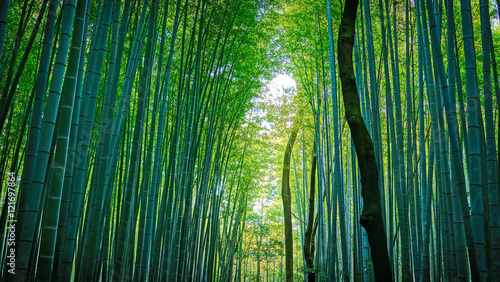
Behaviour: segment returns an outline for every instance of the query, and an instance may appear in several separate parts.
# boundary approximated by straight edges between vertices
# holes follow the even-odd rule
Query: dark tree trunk
[[[352,54],[354,41],[355,27],[355,22],[358,4],[359,0],[347,0],[345,4],[338,36],[338,50],[339,72],[341,80],[346,118],[349,125],[357,155],[360,170],[362,189],[362,195],[364,204],[360,222],[367,232],[371,251],[375,277],[376,281],[392,281],[392,275],[389,257],[387,248],[385,231],[382,216],[378,183],[378,170],[376,162],[373,143],[361,114],[359,100],[353,67]]]
[[[308,271],[307,277],[309,282],[315,282],[314,261],[314,231],[314,220],[315,198],[315,178],[316,174],[317,156],[314,148],[312,163],[310,183],[309,204],[307,227],[305,234],[304,245],[304,254]]]

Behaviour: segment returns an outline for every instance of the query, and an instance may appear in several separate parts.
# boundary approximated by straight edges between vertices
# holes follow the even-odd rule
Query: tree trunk
[[[372,254],[376,254],[373,258],[373,262],[376,281],[392,281],[392,275],[386,242],[386,237],[383,223],[378,182],[378,173],[373,144],[367,128],[362,118],[353,67],[352,54],[354,41],[356,13],[357,13],[358,0],[346,1],[339,30],[338,43],[338,49],[339,71],[341,79],[346,117],[354,143],[357,155],[360,170],[362,187],[362,193],[364,204],[360,222],[367,232]]]
[[[282,197],[284,213],[285,236],[286,272],[286,282],[293,281],[293,233],[292,229],[291,208],[291,195],[289,183],[290,168],[290,164],[291,152],[297,136],[298,130],[298,124],[296,123],[292,129],[288,143],[286,149],[284,156],[283,166],[282,181]]]
[[[314,150],[313,155],[311,173],[310,183],[309,204],[307,227],[306,232],[305,230],[304,254],[307,267],[307,276],[309,282],[315,282],[314,261],[314,220],[315,198],[315,182],[317,159],[316,150]]]

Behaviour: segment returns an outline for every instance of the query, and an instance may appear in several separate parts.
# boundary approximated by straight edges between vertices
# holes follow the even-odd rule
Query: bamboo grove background
[[[367,236],[359,222],[362,206],[360,176],[353,143],[346,123],[337,64],[337,37],[343,2],[318,1],[180,0],[176,1],[2,0],[0,4],[0,89],[1,173],[0,256],[2,281],[58,280],[217,281],[285,281],[287,256],[292,256],[294,280],[314,279],[320,281],[371,281],[374,277]],[[356,77],[363,117],[374,142],[387,241],[393,279],[399,281],[500,281],[499,98],[498,66],[495,55],[500,46],[499,1],[425,0],[395,2],[362,0],[358,8],[354,54]],[[280,190],[283,157],[288,145],[293,229],[293,255],[286,253]],[[267,84],[278,73],[287,73],[297,81],[296,87],[271,90]],[[9,273],[9,236],[15,236],[15,276]],[[15,203],[15,234],[11,235],[9,207]],[[13,174],[15,193],[8,189],[11,178]]]

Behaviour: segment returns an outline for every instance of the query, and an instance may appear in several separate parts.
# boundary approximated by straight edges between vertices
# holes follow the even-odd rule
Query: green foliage
[[[44,1],[10,1],[2,1],[8,15],[6,24],[0,18],[0,107],[7,110],[0,134],[1,234],[0,261],[5,271],[8,236],[8,172],[16,173],[17,235],[23,234],[23,243],[17,240],[19,278],[95,280],[129,279],[158,281],[181,280],[285,280],[282,198],[280,194],[282,161],[292,123],[301,123],[290,164],[295,280],[302,281],[306,270],[302,249],[307,222],[312,154],[319,155],[317,173],[314,218],[319,222],[314,244],[316,248],[313,272],[331,281],[374,278],[367,240],[358,222],[361,212],[361,180],[341,97],[336,64],[331,70],[327,1],[298,0],[286,1],[221,0],[185,1],[98,1],[50,1],[54,11],[45,10],[30,50],[29,39]],[[455,249],[444,238],[467,228],[467,213],[474,212],[475,222],[483,215],[485,224],[473,228],[484,233],[485,258],[480,263],[484,273],[498,273],[497,264],[488,264],[499,251],[495,235],[499,226],[487,216],[497,212],[494,177],[498,169],[498,93],[485,97],[484,55],[479,0],[471,1],[470,24],[463,21],[460,0],[452,0],[454,10],[446,13],[446,1],[428,1],[436,5],[436,50],[431,50],[430,37],[418,34],[416,2],[381,1],[385,21],[382,29],[378,0],[367,1],[371,8],[372,36],[368,36],[365,8],[359,8],[356,26],[356,79],[364,119],[378,143],[379,165],[383,174],[385,220],[395,278],[443,280],[458,274],[450,256],[459,251],[468,264],[464,272],[467,279],[474,267],[474,243]],[[449,105],[436,74],[441,50],[445,84],[450,82],[447,33],[449,14],[455,19],[456,93],[450,93]],[[482,1],[489,4],[492,44],[499,68],[500,33],[498,1]],[[344,1],[331,1],[332,45],[336,44]],[[87,3],[83,28],[83,41],[75,39],[76,20],[64,15],[73,8],[83,11],[83,3]],[[80,41],[84,50],[80,53],[66,46],[70,40]],[[463,26],[470,26],[471,43],[465,47]],[[475,110],[467,99],[476,90],[479,103]],[[410,264],[401,264],[403,250],[411,252]],[[463,173],[462,190],[457,191],[457,169]],[[405,101],[394,100],[397,84]],[[15,92],[11,103],[4,96],[11,87]],[[11,82],[18,69],[22,71],[16,86]],[[280,82],[294,79],[295,85],[283,87]],[[471,167],[490,172],[474,175]],[[404,197],[399,197],[401,187],[410,189]],[[448,129],[456,119],[457,133]],[[23,53],[27,52],[25,65],[20,69]],[[475,71],[467,70],[466,63],[476,65]],[[420,23],[429,31],[429,19]],[[408,243],[397,236],[408,234]],[[458,108],[448,116],[448,107]],[[454,246],[462,244],[454,235]],[[384,49],[382,35],[388,38]]]

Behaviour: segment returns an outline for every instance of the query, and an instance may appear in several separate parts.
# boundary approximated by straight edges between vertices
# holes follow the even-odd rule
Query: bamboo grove
[[[0,0],[0,115],[1,147],[0,280],[5,281],[355,281],[500,281],[500,149],[498,65],[495,58],[500,47],[500,3],[496,0],[335,1],[165,0],[64,0]],[[283,75],[297,82],[290,86],[272,86]]]
[[[236,184],[244,181],[238,162],[244,154],[243,140],[238,135],[238,128],[256,88],[261,84],[258,78],[265,74],[264,63],[239,59],[243,57],[261,58],[267,44],[251,36],[265,25],[265,5],[246,1],[207,2],[203,1],[79,1],[28,1],[10,2],[6,33],[16,32],[15,43],[5,34],[5,16],[2,20],[3,29],[2,42],[6,57],[2,57],[3,89],[2,99],[3,159],[2,171],[11,172],[20,179],[17,192],[15,235],[15,275],[10,271],[7,244],[2,245],[2,278],[11,281],[48,280],[147,280],[199,280],[207,276],[225,280],[232,275],[234,250],[241,235],[248,194]],[[5,198],[2,213],[2,242],[6,244],[11,233],[5,232],[9,197]],[[23,40],[29,30],[33,30],[28,46]],[[2,0],[2,14],[9,3]],[[1,177],[6,186],[8,176]],[[19,22],[17,33],[13,28]],[[34,27],[32,20],[38,17]]]

